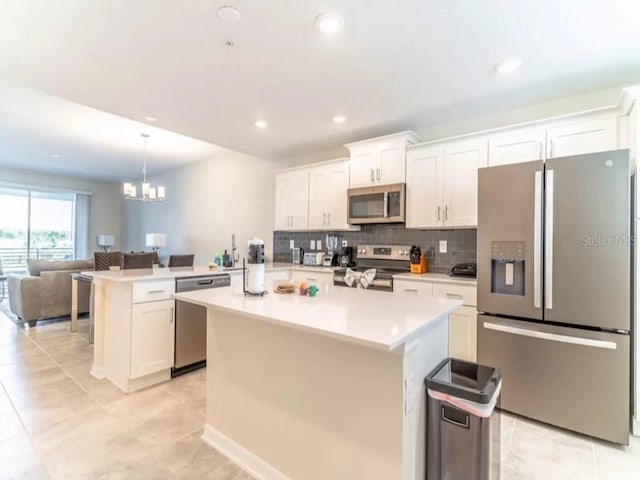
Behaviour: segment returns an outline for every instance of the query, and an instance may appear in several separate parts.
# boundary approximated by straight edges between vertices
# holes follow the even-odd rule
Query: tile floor
[[[204,381],[205,371],[198,371],[128,396],[105,380],[97,380],[88,375],[93,349],[88,343],[88,323],[81,319],[79,331],[71,335],[68,322],[48,323],[24,331],[0,312],[0,479],[170,479],[251,480],[250,476],[200,440],[205,414]],[[640,479],[640,439],[632,437],[630,447],[621,447],[564,431],[508,414],[503,414],[501,432],[502,480],[532,479],[621,480]]]

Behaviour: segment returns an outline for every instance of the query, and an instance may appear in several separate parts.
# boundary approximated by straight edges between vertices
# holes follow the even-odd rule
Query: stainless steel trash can
[[[425,379],[427,391],[427,435],[426,480],[494,480],[499,478],[500,448],[500,422],[499,415],[493,413],[499,401],[501,386],[501,373],[499,369],[447,357]]]

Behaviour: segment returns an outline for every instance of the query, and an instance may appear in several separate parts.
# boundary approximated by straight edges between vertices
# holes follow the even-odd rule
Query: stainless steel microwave
[[[348,190],[348,223],[356,225],[359,224],[382,223],[405,223],[405,183],[382,185],[370,187],[354,188]]]

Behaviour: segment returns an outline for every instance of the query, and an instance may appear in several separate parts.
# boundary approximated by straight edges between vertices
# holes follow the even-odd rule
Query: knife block
[[[426,273],[427,269],[426,259],[426,255],[425,254],[421,254],[420,261],[420,263],[414,264],[410,264],[410,269],[411,273],[419,274]]]

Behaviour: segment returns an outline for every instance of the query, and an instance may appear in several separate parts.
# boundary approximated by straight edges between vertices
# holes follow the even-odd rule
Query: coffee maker
[[[354,246],[347,246],[342,248],[338,259],[339,263],[339,266],[343,268],[350,267],[355,267],[356,265],[355,258],[356,260],[356,251]]]

